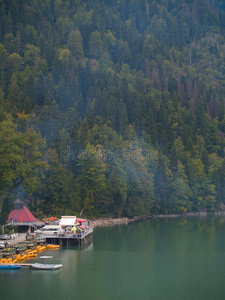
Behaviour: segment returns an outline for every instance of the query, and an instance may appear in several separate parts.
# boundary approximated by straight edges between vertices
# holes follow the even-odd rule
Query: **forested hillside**
[[[90,1],[70,0],[0,0],[0,195],[4,211],[10,208],[10,200],[22,195],[33,212],[43,215],[80,214],[84,216],[131,216],[162,213],[181,213],[189,211],[217,211],[222,209],[225,201],[225,159],[224,155],[225,135],[225,3],[220,0],[129,0],[94,0]]]

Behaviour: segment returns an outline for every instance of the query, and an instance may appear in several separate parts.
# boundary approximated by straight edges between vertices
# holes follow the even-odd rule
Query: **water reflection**
[[[44,299],[69,299],[79,298],[83,300],[146,299],[160,300],[181,299],[224,299],[225,291],[224,279],[225,247],[225,217],[204,217],[151,219],[126,225],[98,228],[94,231],[92,240],[84,246],[64,247],[58,251],[48,250],[47,255],[53,255],[53,263],[63,263],[63,268],[57,271],[13,270],[9,272],[0,271],[0,279],[1,299],[7,300],[16,299],[31,299],[35,300]]]
[[[225,238],[223,238],[223,232],[225,232],[225,220],[223,217],[213,216],[207,217],[194,217],[184,218],[180,217],[176,218],[162,218],[164,219],[154,218],[136,223],[131,223],[127,226],[123,225],[116,227],[118,228],[112,227],[107,229],[103,228],[98,228],[95,232],[95,237],[94,250],[103,251],[111,250],[116,251],[120,251],[157,253],[162,252],[171,253],[194,252],[202,252],[223,251],[225,248]]]

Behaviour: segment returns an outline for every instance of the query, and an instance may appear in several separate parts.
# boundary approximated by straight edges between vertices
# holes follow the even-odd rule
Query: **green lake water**
[[[186,299],[191,300],[198,299],[225,300],[225,218],[218,216],[209,217],[202,217],[150,219],[140,222],[130,223],[126,226],[101,227],[94,230],[93,237],[85,248],[76,247],[64,248],[54,251],[47,251],[38,255],[53,255],[52,263],[63,263],[63,268],[56,271],[46,271],[25,269],[17,270],[0,270],[0,300],[19,299],[45,300],[60,299],[100,300],[153,299],[165,300],[174,299]],[[37,258],[34,262],[40,262]]]

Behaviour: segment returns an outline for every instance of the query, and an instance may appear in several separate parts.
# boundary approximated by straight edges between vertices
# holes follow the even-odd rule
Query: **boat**
[[[46,246],[40,246],[40,245],[36,247],[37,252],[41,252],[46,250]]]
[[[31,264],[31,268],[35,269],[44,270],[55,270],[60,268],[64,265],[60,264],[49,264],[33,263],[35,264]]]
[[[9,264],[0,264],[0,269],[17,269],[21,268],[21,265]]]
[[[51,244],[47,244],[47,249],[56,250],[60,249],[60,246],[58,245]]]
[[[17,261],[17,259],[13,259],[10,257],[11,258],[6,259],[8,258],[4,258],[0,260],[0,264],[10,264],[18,262]]]
[[[25,260],[28,256],[24,253],[16,255],[16,259],[19,261],[21,261]]]
[[[49,259],[53,258],[53,256],[40,256],[40,259]]]

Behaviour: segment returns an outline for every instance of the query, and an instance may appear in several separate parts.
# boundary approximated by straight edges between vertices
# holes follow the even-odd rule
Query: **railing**
[[[91,226],[84,231],[85,232],[79,233],[64,233],[57,235],[52,235],[51,237],[69,238],[72,238],[81,239],[90,234],[93,232],[93,227]],[[45,236],[48,237],[50,236]]]
[[[57,234],[47,235],[40,235],[37,237],[37,241],[38,239],[55,238],[66,238],[71,239],[69,238],[76,239],[82,239],[86,236],[92,233],[93,231],[93,227],[91,226],[89,227],[87,227],[87,229],[81,233],[66,232]]]

